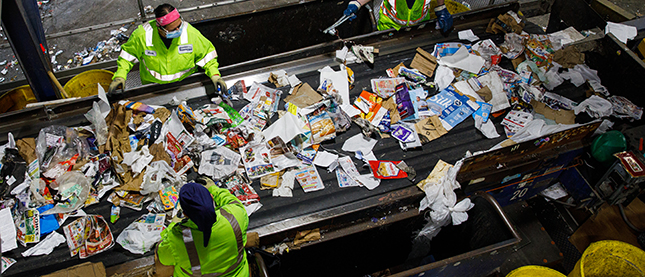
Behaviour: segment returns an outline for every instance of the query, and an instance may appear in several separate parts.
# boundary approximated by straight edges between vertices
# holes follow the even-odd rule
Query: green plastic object
[[[627,150],[627,143],[624,135],[620,131],[612,130],[614,131],[609,131],[595,138],[591,146],[591,153],[594,158],[599,162],[606,165],[612,163],[615,158],[613,154]]]

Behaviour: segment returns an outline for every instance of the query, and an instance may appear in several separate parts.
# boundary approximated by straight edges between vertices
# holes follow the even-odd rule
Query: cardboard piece
[[[512,32],[520,35],[525,25],[525,23],[517,20],[513,15],[508,13],[500,15],[496,18],[491,19],[487,27],[486,32],[494,34],[505,33],[510,33]]]
[[[304,242],[315,241],[321,239],[321,236],[319,228],[315,228],[317,229],[300,231],[296,234],[294,241],[294,245],[298,245],[304,243]]]
[[[160,107],[160,108],[155,109],[155,114],[154,112],[153,116],[158,119],[163,123],[169,118],[171,114],[169,110],[164,107]]]
[[[429,77],[433,75],[435,70],[437,66],[437,59],[429,53],[420,48],[416,48],[417,53],[411,63],[410,67],[419,70],[423,74]],[[398,69],[396,72],[398,73]]]
[[[324,98],[320,94],[313,89],[310,85],[306,83],[302,83],[294,88],[293,93],[284,99],[285,102],[289,102],[295,105],[300,108],[304,108],[312,105],[322,100]]]
[[[447,130],[443,126],[438,116],[436,115],[424,119],[415,124],[415,128],[421,140],[422,145],[423,144],[427,143],[444,135],[447,134]]]
[[[36,143],[35,138],[24,138],[16,141],[16,146],[18,149],[20,154],[27,163],[28,165],[32,162],[37,159],[36,150],[35,151],[36,146]]]
[[[396,124],[399,120],[400,122],[401,118],[397,108],[397,105],[395,100],[394,97],[391,97],[381,103],[381,107],[385,108],[386,109],[390,112],[390,117],[391,123],[389,124]]]
[[[519,65],[520,64],[526,60],[526,59],[525,55],[520,55],[520,56],[516,58],[511,60],[514,70],[515,69],[516,71]]]
[[[561,49],[555,52],[553,57],[553,61],[558,63],[564,68],[574,68],[578,64],[585,64],[585,55],[578,50],[575,46],[571,45],[563,49]]]
[[[573,110],[564,110],[562,109],[557,111],[552,109],[545,104],[534,100],[532,100],[530,104],[533,106],[535,112],[543,115],[545,118],[553,120],[557,123],[562,124],[575,124],[575,119],[576,117]]]
[[[486,102],[492,100],[492,91],[487,87],[489,86],[484,86],[479,90],[475,92]]]
[[[89,262],[77,265],[61,270],[55,272],[50,274],[44,275],[41,277],[103,277],[107,276],[105,268],[102,262],[95,263]]]

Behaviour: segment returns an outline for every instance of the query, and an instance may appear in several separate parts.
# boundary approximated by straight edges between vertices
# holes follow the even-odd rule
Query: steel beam
[[[47,46],[38,8],[35,1],[11,0],[2,2],[2,8],[1,13],[2,25],[14,52],[38,101],[44,101],[57,99],[58,95],[51,81],[47,72],[51,70],[51,66],[48,59]]]

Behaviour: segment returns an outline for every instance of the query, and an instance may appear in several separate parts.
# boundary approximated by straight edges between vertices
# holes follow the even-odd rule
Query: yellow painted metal
[[[573,271],[569,273],[568,277],[634,277],[640,277],[645,276],[645,252],[642,250],[625,242],[609,240],[605,240],[590,244],[577,262]]]
[[[19,110],[25,108],[27,104],[38,102],[34,95],[29,85],[25,85],[13,89],[0,96],[0,113],[2,113]]]
[[[565,277],[567,276],[555,270],[551,269],[547,267],[530,265],[531,266],[524,266],[516,269],[505,276],[507,277]]]
[[[69,94],[70,97],[85,97],[98,94],[98,90],[97,83],[103,87],[106,92],[112,80],[113,72],[107,70],[97,69],[95,70],[89,70],[81,73],[77,75],[67,82],[64,87],[65,91]]]

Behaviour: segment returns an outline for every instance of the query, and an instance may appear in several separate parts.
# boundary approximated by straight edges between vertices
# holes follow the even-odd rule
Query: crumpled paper
[[[53,231],[55,232],[50,233],[47,237],[31,248],[22,253],[23,257],[43,255],[47,255],[51,253],[53,249],[62,244],[66,242],[65,237],[57,232]]]
[[[133,172],[137,173],[141,173],[144,168],[151,162],[154,157],[150,154],[148,146],[144,145],[140,151],[135,151],[124,153],[123,163],[131,167]]]
[[[484,118],[479,115],[475,115],[474,120],[475,118],[475,128],[477,129],[488,138],[491,139],[496,138],[500,136],[491,120],[486,120],[488,121],[484,122]]]
[[[273,197],[291,197],[293,196],[292,191],[294,186],[295,180],[295,171],[286,171],[282,176],[282,181],[279,187],[275,189],[274,189],[272,193]]]

